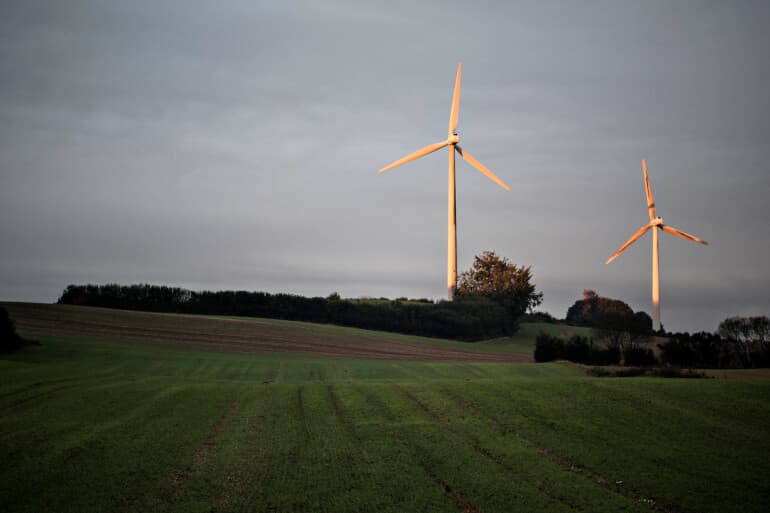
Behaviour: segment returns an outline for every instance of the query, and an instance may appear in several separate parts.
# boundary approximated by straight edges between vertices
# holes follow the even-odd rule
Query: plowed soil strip
[[[264,354],[269,353],[300,353],[306,355],[360,359],[420,361],[517,362],[532,362],[531,355],[444,347],[400,340],[379,334],[371,335],[364,332],[339,333],[332,336],[306,327],[240,319],[226,320],[201,316],[187,316],[167,314],[155,314],[151,323],[145,321],[143,313],[115,311],[113,323],[106,313],[104,320],[94,321],[68,318],[65,312],[58,312],[48,316],[38,313],[28,316],[21,312],[15,315],[17,327],[35,335],[55,335],[84,336],[134,342],[228,352]]]

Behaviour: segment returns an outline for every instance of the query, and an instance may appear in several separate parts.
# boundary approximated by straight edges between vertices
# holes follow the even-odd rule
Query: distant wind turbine
[[[447,278],[448,298],[452,300],[457,281],[456,230],[456,204],[455,181],[455,151],[470,164],[483,174],[506,190],[511,190],[508,186],[465,150],[458,145],[459,137],[456,130],[458,122],[459,110],[462,63],[458,64],[451,108],[447,140],[429,145],[398,160],[378,171],[382,173],[434,152],[445,147],[449,146],[448,177],[448,243]]]
[[[659,272],[659,255],[658,228],[673,235],[702,244],[707,245],[707,242],[693,235],[691,235],[672,227],[664,224],[662,217],[656,217],[656,212],[654,200],[649,181],[647,170],[646,161],[642,159],[642,165],[647,205],[650,222],[641,228],[606,261],[606,265],[610,263],[614,260],[647,231],[653,228],[652,237],[652,296],[653,318],[653,327],[656,332],[660,329],[660,295]]]

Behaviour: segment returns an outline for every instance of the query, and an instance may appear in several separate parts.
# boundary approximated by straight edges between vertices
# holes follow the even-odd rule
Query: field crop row
[[[766,428],[770,417],[766,403],[770,385],[761,382],[681,381],[643,379],[538,378],[374,382],[269,384],[96,372],[74,372],[75,367],[0,361],[0,370],[7,379],[0,388],[0,457],[4,463],[0,476],[2,511],[486,511],[764,511],[768,494],[767,476],[770,442]]]

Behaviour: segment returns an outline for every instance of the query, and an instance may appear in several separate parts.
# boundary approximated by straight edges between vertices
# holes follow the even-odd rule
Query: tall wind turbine
[[[379,170],[380,174],[396,167],[407,163],[434,152],[445,147],[449,147],[448,174],[448,245],[447,268],[447,278],[448,298],[452,299],[457,280],[456,231],[456,204],[455,181],[455,151],[472,166],[506,190],[511,190],[508,186],[465,150],[458,145],[459,141],[457,129],[459,110],[462,63],[458,64],[451,108],[447,139],[427,146],[404,157]]]
[[[646,161],[642,159],[642,166],[648,211],[650,222],[641,228],[607,260],[606,264],[610,263],[615,259],[646,232],[652,228],[652,295],[653,317],[653,327],[656,332],[660,329],[660,295],[659,272],[659,252],[658,229],[662,230],[676,236],[702,244],[707,245],[707,242],[693,235],[688,234],[673,227],[663,224],[663,217],[656,217],[656,209],[647,171]]]

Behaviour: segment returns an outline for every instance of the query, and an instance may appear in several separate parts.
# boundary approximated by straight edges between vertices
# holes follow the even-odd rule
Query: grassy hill
[[[165,345],[180,345],[227,351],[250,352],[312,352],[325,354],[326,342],[333,341],[339,350],[361,348],[366,358],[376,358],[378,349],[389,348],[397,356],[394,348],[415,347],[444,349],[448,355],[453,351],[470,352],[474,354],[495,353],[532,353],[535,325],[526,325],[516,337],[484,342],[471,343],[323,324],[248,317],[170,314],[63,305],[54,305],[27,303],[4,303],[20,330],[33,337],[65,334],[94,339],[108,338]],[[431,359],[442,357],[439,350]],[[552,329],[549,325],[543,324],[544,329]]]
[[[557,364],[380,358],[380,343],[406,343],[439,351],[515,356],[527,339],[471,345],[435,340],[413,340],[340,328],[289,323],[282,332],[271,322],[260,328],[235,320],[153,315],[35,305],[7,304],[23,335],[44,343],[0,359],[0,505],[3,511],[266,511],[573,512],[661,511],[692,512],[764,512],[768,500],[770,383],[760,380],[691,380],[588,378],[575,368]],[[218,335],[237,347],[263,328],[269,337],[371,347],[377,359],[318,356],[302,353],[212,351],[194,336],[203,332],[205,341]]]

